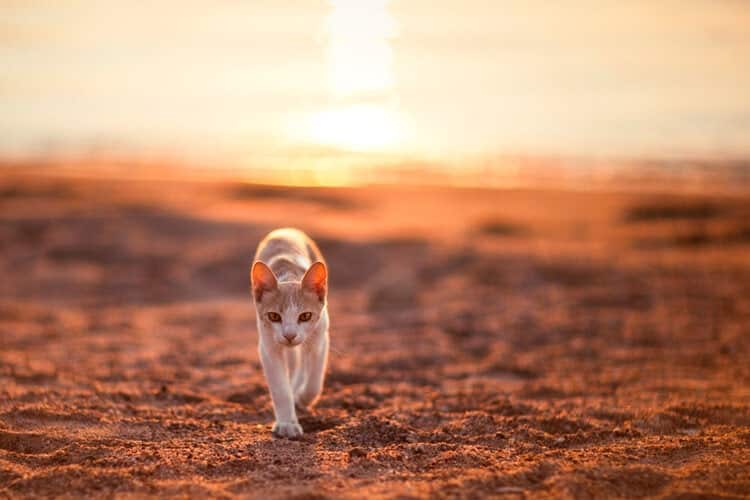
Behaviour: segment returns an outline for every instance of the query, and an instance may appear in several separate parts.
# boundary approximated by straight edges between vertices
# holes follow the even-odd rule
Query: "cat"
[[[275,417],[272,433],[276,436],[293,439],[300,438],[303,434],[295,408],[310,408],[318,400],[323,388],[329,348],[329,318],[327,309],[328,269],[321,253],[314,241],[299,229],[283,228],[272,231],[259,244],[250,273],[251,290],[256,309],[259,340],[259,355],[272,399]]]

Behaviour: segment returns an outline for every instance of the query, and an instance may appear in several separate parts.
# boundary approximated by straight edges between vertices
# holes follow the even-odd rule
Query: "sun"
[[[353,151],[384,151],[395,147],[402,141],[404,132],[403,120],[392,104],[395,100],[392,54],[390,39],[395,36],[394,24],[388,9],[388,0],[330,0],[331,10],[328,17],[326,28],[328,44],[328,75],[331,103],[328,108],[314,113],[309,117],[306,136],[315,143]]]
[[[357,104],[342,108],[323,111],[313,115],[310,121],[310,136],[317,143],[349,150],[362,152],[386,150],[397,144],[402,134],[402,127],[398,116],[392,111],[380,106],[361,104]]]

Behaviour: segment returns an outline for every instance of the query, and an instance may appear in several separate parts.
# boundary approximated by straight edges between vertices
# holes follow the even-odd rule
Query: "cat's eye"
[[[305,322],[309,321],[312,317],[312,313],[310,312],[304,312],[300,314],[298,318],[299,322]]]
[[[272,322],[281,322],[282,320],[281,315],[275,312],[268,312],[267,315],[268,319]]]

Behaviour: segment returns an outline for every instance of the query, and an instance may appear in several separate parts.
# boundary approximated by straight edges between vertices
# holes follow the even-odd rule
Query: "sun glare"
[[[399,143],[403,135],[403,127],[400,115],[393,108],[394,96],[394,79],[392,67],[392,51],[389,41],[395,34],[394,24],[388,9],[388,0],[362,0],[355,2],[344,0],[330,0],[331,9],[326,24],[328,51],[329,90],[331,95],[331,108],[313,114],[309,119],[308,136],[315,143],[356,151],[382,151],[393,147]]]
[[[362,0],[354,2],[350,0],[330,0],[332,9],[328,18],[327,26],[329,77],[331,90],[335,97],[361,97],[368,94],[379,96],[393,88],[392,55],[389,39],[395,34],[393,21],[387,9],[387,0]]]
[[[311,132],[315,141],[322,144],[337,146],[356,151],[372,151],[386,149],[396,143],[400,134],[400,124],[396,115],[383,107],[364,104],[357,104],[346,107],[334,109],[315,114],[311,120]]]

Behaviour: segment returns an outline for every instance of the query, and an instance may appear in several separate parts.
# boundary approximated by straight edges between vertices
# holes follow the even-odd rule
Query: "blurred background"
[[[13,161],[33,159],[95,160],[125,160],[167,164],[277,183],[342,184],[393,179],[388,173],[432,171],[432,182],[488,182],[512,182],[519,174],[536,175],[540,167],[568,175],[608,177],[616,170],[658,165],[655,170],[686,175],[701,167],[736,169],[750,153],[750,9],[744,1],[661,1],[575,0],[552,4],[540,0],[503,2],[398,0],[321,1],[163,1],[155,3],[74,0],[70,2],[10,1],[0,3],[0,51],[3,63],[0,86],[0,156]]]
[[[749,498],[750,485],[750,2],[743,0],[487,0],[216,0],[210,1],[0,0],[0,496],[132,496],[300,498],[495,498],[501,495],[562,498]],[[280,443],[269,434],[274,414],[257,353],[256,318],[249,291],[249,270],[257,244],[271,229],[296,226],[317,240],[330,269],[331,355],[323,397],[314,412],[300,415],[305,437],[298,443]]]

